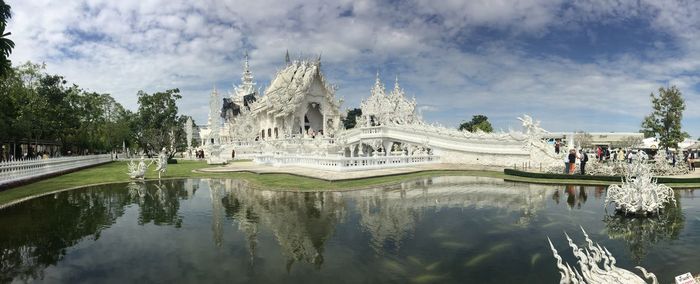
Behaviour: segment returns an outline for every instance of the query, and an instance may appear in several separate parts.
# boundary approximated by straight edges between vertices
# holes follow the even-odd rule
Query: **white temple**
[[[227,97],[220,99],[215,88],[212,93],[210,104],[209,126],[200,128],[199,132],[203,147],[210,163],[218,164],[234,158],[239,159],[252,159],[256,162],[278,166],[292,165],[333,170],[356,170],[405,166],[409,164],[432,163],[459,163],[492,166],[509,166],[527,164],[531,166],[549,167],[559,164],[559,157],[543,143],[541,137],[545,132],[527,115],[523,120],[524,131],[518,132],[485,133],[481,132],[472,133],[424,123],[417,112],[416,100],[407,98],[397,79],[391,92],[387,92],[378,75],[368,97],[361,102],[362,116],[357,118],[357,126],[352,129],[344,129],[342,121],[346,115],[339,110],[343,101],[335,96],[335,87],[328,82],[322,72],[320,56],[316,59],[290,61],[288,55],[284,67],[278,71],[265,91],[257,89],[246,53],[241,81]]]

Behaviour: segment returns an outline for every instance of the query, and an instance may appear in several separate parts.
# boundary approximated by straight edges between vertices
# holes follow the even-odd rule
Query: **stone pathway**
[[[502,172],[504,168],[500,167],[477,166],[471,165],[449,164],[436,163],[432,164],[424,164],[407,167],[354,171],[333,171],[293,166],[277,167],[266,165],[257,164],[251,161],[235,162],[224,166],[200,169],[196,171],[200,172],[213,173],[236,172],[250,172],[258,174],[281,173],[314,178],[330,181],[338,181],[397,175],[427,171],[452,170],[481,170]]]

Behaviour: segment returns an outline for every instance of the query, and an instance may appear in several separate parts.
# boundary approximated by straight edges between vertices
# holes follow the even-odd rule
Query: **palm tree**
[[[9,72],[10,74],[12,68],[10,60],[8,58],[12,51],[15,45],[13,41],[7,38],[12,33],[8,32],[5,32],[7,22],[11,17],[11,8],[4,0],[0,0],[0,77],[5,77]]]

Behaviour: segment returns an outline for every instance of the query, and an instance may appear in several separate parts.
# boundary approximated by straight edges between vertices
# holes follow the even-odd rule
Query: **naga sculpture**
[[[630,271],[625,269],[616,267],[616,260],[612,254],[606,248],[592,242],[583,228],[581,229],[588,245],[583,248],[579,248],[566,233],[565,233],[568,242],[578,263],[579,267],[574,266],[573,268],[567,263],[563,262],[560,256],[549,238],[548,241],[554,257],[557,261],[557,267],[561,276],[560,283],[647,283],[647,281]],[[646,279],[651,279],[653,284],[658,284],[656,276],[652,273],[647,272],[643,267],[637,266],[636,268],[640,270]]]
[[[660,184],[651,176],[651,172],[648,166],[640,160],[630,164],[630,169],[622,180],[622,185],[612,185],[608,187],[607,194],[604,205],[606,206],[611,203],[615,203],[617,210],[629,214],[641,215],[643,216],[657,214],[665,207],[666,203],[671,202],[674,206],[676,202],[674,195],[674,191],[666,185]]]

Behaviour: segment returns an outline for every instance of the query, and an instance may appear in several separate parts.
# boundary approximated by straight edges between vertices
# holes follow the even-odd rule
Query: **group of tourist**
[[[595,158],[600,162],[612,161],[614,162],[621,161],[632,163],[636,160],[645,161],[650,159],[649,155],[642,149],[635,150],[618,148],[617,150],[610,150],[610,148],[598,146],[595,150],[590,152],[595,154]],[[582,149],[578,151],[574,149],[570,149],[568,154],[564,156],[563,161],[565,165],[564,170],[564,174],[574,174],[576,171],[576,164],[579,164],[580,174],[585,176],[585,167],[588,160],[588,154]],[[700,159],[700,151],[689,150],[682,153],[683,160],[691,171],[695,171],[695,165]],[[672,166],[676,166],[679,156],[675,152],[669,151],[666,154],[666,158]],[[562,147],[558,139],[554,145],[555,153],[560,153]],[[657,152],[657,155],[662,154]]]
[[[196,158],[199,159],[203,159],[205,158],[205,154],[203,149],[200,149],[195,152],[195,153]]]
[[[588,160],[588,155],[582,148],[579,152],[574,149],[570,149],[569,154],[564,156],[564,165],[565,163],[564,172],[566,174],[574,174],[577,160],[579,161],[580,169],[580,174],[585,176],[585,167]]]

